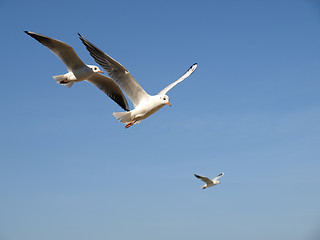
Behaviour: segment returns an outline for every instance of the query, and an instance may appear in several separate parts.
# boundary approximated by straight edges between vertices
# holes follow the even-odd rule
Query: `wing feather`
[[[183,81],[184,79],[188,77],[194,72],[197,67],[197,63],[193,64],[186,72],[186,73],[176,81],[172,83],[165,88],[160,92],[159,91],[158,95],[164,95],[175,86],[179,83]]]
[[[109,56],[94,45],[79,34],[78,34],[82,42],[86,47],[90,54],[98,64],[104,68],[112,79],[117,83],[133,103],[136,107],[142,99],[149,97],[149,96],[139,84],[132,76],[126,68],[125,68],[118,62]]]
[[[225,175],[224,174],[223,172],[221,173],[216,177],[212,180],[216,180]]]
[[[196,177],[203,181],[204,182],[208,184],[212,183],[212,180],[206,177],[195,174],[194,173],[195,177]]]
[[[129,107],[126,99],[119,86],[111,79],[103,75],[97,73],[92,76],[89,79],[85,80],[93,84],[105,93],[122,108],[127,111],[129,111]]]
[[[24,32],[45,46],[50,50],[66,65],[68,69],[72,70],[77,68],[81,68],[86,65],[85,64],[79,57],[71,46],[61,41],[48,37],[32,32],[26,31]]]

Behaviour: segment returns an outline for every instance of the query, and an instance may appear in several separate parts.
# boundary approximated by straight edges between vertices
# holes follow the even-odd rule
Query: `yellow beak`
[[[170,102],[166,103],[171,107],[171,106]]]

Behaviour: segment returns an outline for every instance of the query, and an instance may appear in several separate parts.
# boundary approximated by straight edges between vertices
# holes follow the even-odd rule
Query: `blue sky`
[[[314,240],[319,238],[320,214],[319,204],[320,112],[319,82],[320,68],[320,2],[313,0],[173,1],[54,1],[30,1],[0,1],[2,86],[0,90],[1,117],[0,134],[0,240],[125,239],[214,239],[265,240],[269,239]],[[24,33],[25,29],[55,38],[70,44],[87,65],[95,63],[77,36],[78,32],[125,66],[148,93],[155,94],[182,75],[193,63],[198,62],[198,69],[188,78],[169,92],[172,108],[166,106],[140,124],[127,129],[111,115],[121,109],[94,86],[84,82],[78,83],[69,89],[56,83],[52,76],[65,73],[66,69],[62,62],[47,49]],[[193,173],[213,177],[224,171],[225,175],[217,187],[201,190],[202,182],[194,177]]]

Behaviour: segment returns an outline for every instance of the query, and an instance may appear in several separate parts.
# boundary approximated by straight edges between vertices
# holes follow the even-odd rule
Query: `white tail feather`
[[[75,82],[71,81],[65,83],[62,81],[65,81],[67,79],[65,75],[56,75],[58,76],[53,76],[53,77],[57,82],[58,84],[67,86],[69,89],[73,84]]]
[[[131,120],[131,113],[130,111],[128,112],[115,112],[113,113],[114,117],[118,119],[121,122],[126,124],[130,122]]]

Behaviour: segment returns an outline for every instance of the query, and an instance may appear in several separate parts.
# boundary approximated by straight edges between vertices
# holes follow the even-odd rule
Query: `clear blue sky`
[[[267,240],[271,239],[318,240],[320,235],[320,177],[320,1],[310,0],[142,1],[0,1],[1,38],[0,139],[0,240],[106,240],[220,239],[227,240]],[[78,83],[69,89],[56,83],[52,76],[65,73],[66,69],[62,62],[47,49],[24,33],[25,29],[59,39],[71,45],[87,65],[95,63],[77,36],[78,32],[123,64],[149,94],[155,94],[182,75],[193,63],[198,62],[198,69],[188,78],[168,93],[173,107],[167,106],[140,124],[127,129],[113,117],[112,112],[122,111],[119,107],[93,86],[86,82]],[[193,173],[213,177],[223,171],[225,175],[217,187],[201,190],[202,182],[194,177]]]

